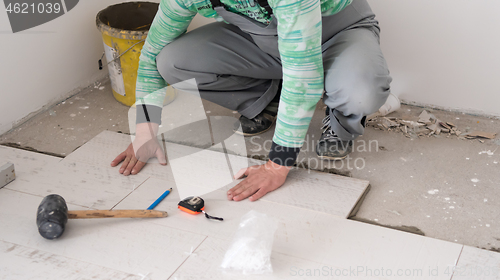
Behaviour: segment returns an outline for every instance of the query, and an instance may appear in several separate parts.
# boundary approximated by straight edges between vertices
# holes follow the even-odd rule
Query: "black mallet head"
[[[65,200],[60,195],[52,194],[45,197],[40,204],[38,208],[37,215],[37,222],[38,230],[42,237],[49,239],[55,239],[59,237],[63,234],[68,218],[68,209]]]

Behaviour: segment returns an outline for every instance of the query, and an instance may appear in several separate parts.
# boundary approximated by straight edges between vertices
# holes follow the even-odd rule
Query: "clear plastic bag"
[[[265,214],[252,210],[244,215],[241,220],[237,231],[230,246],[225,255],[221,267],[222,269],[229,272],[236,272],[246,274],[257,274],[272,273],[271,256],[274,234],[277,228],[277,223],[270,217]]]

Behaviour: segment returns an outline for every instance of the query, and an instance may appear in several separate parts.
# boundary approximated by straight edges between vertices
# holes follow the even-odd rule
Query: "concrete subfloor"
[[[308,133],[307,141],[299,156],[299,162],[306,163],[309,168],[328,171],[371,181],[371,188],[354,219],[411,231],[435,238],[496,251],[500,249],[500,136],[493,140],[461,140],[454,136],[441,135],[414,139],[406,138],[402,133],[377,130],[369,126],[364,135],[355,141],[354,151],[347,160],[333,162],[318,160],[313,147],[321,135],[320,128],[324,110],[324,104],[319,103]],[[127,117],[129,108],[119,103],[113,98],[109,81],[104,81],[99,85],[90,87],[69,99],[37,115],[12,131],[0,136],[0,144],[20,147],[64,157],[104,130],[129,133],[129,126]],[[500,120],[443,111],[426,109],[441,120],[453,122],[461,131],[478,130],[500,133]],[[272,129],[262,135],[246,139],[248,156],[266,156],[273,133]],[[389,116],[416,121],[423,108],[403,105],[401,109]],[[231,111],[209,102],[203,101],[207,116],[240,116]],[[193,135],[193,145],[199,145],[196,140]]]

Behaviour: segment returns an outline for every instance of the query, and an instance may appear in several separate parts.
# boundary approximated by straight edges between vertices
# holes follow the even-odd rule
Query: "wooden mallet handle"
[[[167,212],[154,210],[83,210],[79,211],[68,211],[68,219],[78,219],[101,218],[159,218],[168,216]]]

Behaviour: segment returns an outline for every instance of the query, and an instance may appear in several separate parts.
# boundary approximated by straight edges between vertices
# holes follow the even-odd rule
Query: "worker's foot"
[[[316,147],[316,153],[320,159],[339,160],[346,158],[352,151],[353,140],[348,141],[344,141],[339,138],[332,129],[330,123],[330,116],[328,113],[323,120],[323,127],[322,125],[323,132],[319,141]]]
[[[246,136],[253,136],[261,134],[269,130],[275,121],[277,113],[265,110],[252,119],[242,116],[239,118],[239,122],[236,123],[234,129],[235,133]],[[239,126],[241,123],[241,130],[239,130]]]
[[[266,106],[262,112],[255,117],[251,119],[241,116],[238,123],[237,121],[234,126],[233,131],[238,134],[246,136],[253,136],[261,134],[269,130],[273,124],[276,120],[281,93],[282,87],[282,79],[279,83],[276,95],[270,103]],[[238,129],[241,123],[241,131]]]

